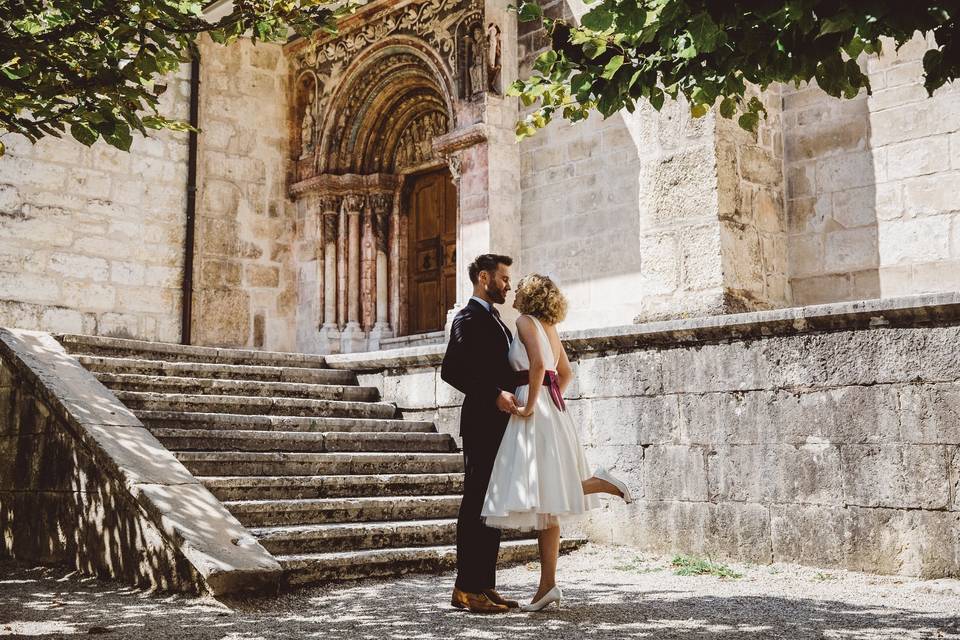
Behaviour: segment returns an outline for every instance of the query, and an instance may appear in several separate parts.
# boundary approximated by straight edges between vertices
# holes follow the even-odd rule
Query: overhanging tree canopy
[[[203,2],[172,0],[136,0],[128,3],[109,0],[0,0],[0,130],[22,134],[33,141],[48,135],[59,137],[66,132],[88,146],[101,137],[112,146],[128,150],[134,129],[145,134],[147,129],[184,129],[186,124],[168,119],[158,111],[159,97],[166,87],[158,81],[188,60],[199,34],[208,33],[216,42],[227,43],[248,32],[255,40],[272,41],[285,40],[290,30],[305,36],[318,29],[334,30],[336,18],[352,10],[350,2],[335,11],[327,6],[331,0],[236,0],[233,12],[212,24],[202,17]]]
[[[571,121],[584,120],[594,108],[606,117],[622,109],[634,111],[637,101],[646,100],[659,110],[667,97],[685,96],[695,117],[703,116],[719,100],[719,113],[728,118],[737,115],[742,128],[754,131],[765,108],[757,97],[747,98],[749,84],[764,88],[775,82],[801,83],[815,78],[819,86],[833,97],[852,98],[871,85],[856,60],[863,53],[880,53],[882,36],[892,38],[898,46],[912,38],[917,30],[934,33],[937,45],[924,55],[925,85],[930,93],[960,74],[960,45],[958,31],[960,1],[914,2],[907,0],[787,0],[601,0],[583,16],[579,25],[543,18],[553,46],[536,59],[533,76],[515,83],[509,92],[536,109],[517,125],[518,138],[531,135],[558,114]],[[542,10],[535,0],[526,0],[517,8],[521,21],[542,19]]]

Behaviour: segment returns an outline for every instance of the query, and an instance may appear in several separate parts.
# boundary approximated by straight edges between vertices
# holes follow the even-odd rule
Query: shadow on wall
[[[787,200],[789,273],[794,305],[806,305],[881,297],[880,264],[877,209],[877,169],[871,144],[871,117],[866,93],[851,101],[832,98],[813,84],[797,90],[785,86],[784,105],[784,147]]]
[[[52,412],[48,404],[26,385],[13,383],[5,388],[0,379],[0,532],[3,538],[0,554],[44,564],[62,563],[74,566],[83,573],[121,579],[140,586],[171,590],[195,590],[184,577],[192,575],[192,569],[185,559],[171,552],[160,532],[147,523],[126,487],[118,486],[94,460],[87,449],[90,444]],[[125,426],[100,426],[101,430],[109,430],[114,447],[123,450],[128,463],[148,468],[156,457],[156,451],[145,447],[142,439],[124,439],[124,432],[140,428]],[[92,405],[94,411],[110,408]]]
[[[29,562],[70,564],[86,574],[112,577],[134,585],[175,591],[223,593],[242,589],[276,587],[280,566],[170,452],[106,389],[49,335],[0,329],[0,554]]]
[[[498,616],[474,616],[448,607],[451,575],[406,578],[398,581],[366,581],[345,586],[300,592],[297,598],[230,603],[229,608],[210,601],[147,598],[115,585],[63,579],[61,571],[4,567],[8,578],[0,582],[0,618],[7,621],[0,630],[29,631],[38,638],[87,633],[94,627],[147,637],[232,638],[366,638],[375,639],[479,637],[524,639],[549,638],[673,638],[679,640],[753,640],[759,638],[782,637],[801,640],[843,636],[852,638],[899,637],[917,638],[952,637],[960,618],[837,600],[755,595],[718,596],[666,589],[642,590],[638,585],[599,581],[588,585],[564,585],[565,607],[536,614],[517,613]]]

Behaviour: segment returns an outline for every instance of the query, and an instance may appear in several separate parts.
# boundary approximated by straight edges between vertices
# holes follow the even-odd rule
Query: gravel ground
[[[459,638],[469,639],[642,638],[689,640],[782,638],[793,640],[812,638],[860,639],[865,638],[917,639],[960,638],[960,580],[925,581],[783,565],[760,566],[730,565],[744,576],[739,579],[675,576],[667,557],[641,557],[633,549],[589,545],[561,559],[559,581],[565,593],[564,607],[536,614],[472,615],[448,607],[453,575],[407,577],[384,581],[371,580],[300,590],[274,598],[229,602],[145,594],[114,583],[79,577],[64,570],[0,564],[0,637],[58,637],[92,633],[119,640],[141,640],[149,638],[250,640],[280,638],[368,639]],[[537,567],[533,564],[499,571],[501,593],[520,599],[531,595],[536,583]]]

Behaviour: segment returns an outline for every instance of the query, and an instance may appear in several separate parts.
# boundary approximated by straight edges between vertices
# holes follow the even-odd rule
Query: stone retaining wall
[[[627,481],[638,500],[631,507],[612,501],[583,525],[594,540],[632,545],[651,553],[680,551],[753,562],[785,561],[820,566],[929,577],[960,575],[960,294],[796,308],[563,334],[578,374],[567,403],[578,422],[591,465],[607,465]],[[442,346],[328,358],[329,366],[366,369],[360,383],[380,386],[386,400],[397,402],[408,418],[434,418],[443,431],[456,433],[459,397],[438,378]]]
[[[134,585],[172,591],[208,591],[216,595],[248,589],[276,591],[282,572],[278,563],[174,456],[162,446],[123,405],[48,334],[0,328],[0,554],[29,562],[70,564],[85,573],[114,578]]]

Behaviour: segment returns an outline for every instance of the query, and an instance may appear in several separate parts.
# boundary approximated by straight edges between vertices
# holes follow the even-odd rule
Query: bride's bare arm
[[[529,387],[526,405],[518,408],[518,414],[522,416],[531,416],[542,386],[545,370],[545,365],[540,346],[539,336],[533,320],[525,316],[520,316],[517,320],[516,325],[519,337],[526,350],[529,361]]]
[[[572,381],[574,376],[570,362],[555,325],[551,325],[546,328],[547,334],[554,352],[559,354],[557,369],[561,394],[566,391]]]

